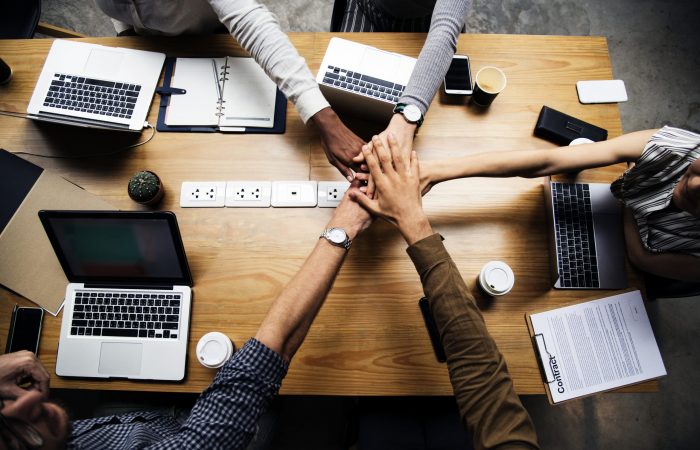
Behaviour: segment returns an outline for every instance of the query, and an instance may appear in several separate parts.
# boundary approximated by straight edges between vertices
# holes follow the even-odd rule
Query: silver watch
[[[324,238],[333,245],[336,246],[341,247],[347,250],[350,248],[352,242],[349,238],[345,230],[341,228],[334,227],[332,228],[325,229],[319,238]]]

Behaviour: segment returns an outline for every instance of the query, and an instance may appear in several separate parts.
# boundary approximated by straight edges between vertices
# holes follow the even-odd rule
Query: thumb
[[[372,200],[363,193],[355,190],[349,191],[350,198],[372,214],[375,215],[379,215],[380,211],[376,200]]]

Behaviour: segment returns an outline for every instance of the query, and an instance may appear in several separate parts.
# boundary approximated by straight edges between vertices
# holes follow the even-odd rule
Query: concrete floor
[[[467,19],[467,31],[478,33],[547,34],[568,35],[602,35],[608,38],[615,77],[625,80],[630,100],[621,106],[623,128],[626,132],[669,124],[700,131],[700,89],[696,86],[700,72],[700,3],[696,0],[612,0],[474,0],[474,5]],[[660,382],[660,392],[652,394],[605,394],[553,407],[542,396],[524,397],[523,401],[535,421],[543,449],[694,449],[700,446],[696,415],[700,410],[700,359],[694,349],[700,339],[700,329],[695,322],[700,316],[700,298],[658,300],[650,305],[649,314],[669,375]],[[346,419],[353,402],[346,399],[291,398],[284,402],[278,422],[283,425],[273,448],[342,448],[334,436],[345,428],[337,423]],[[83,0],[44,0],[43,20],[93,36],[115,35],[110,20],[90,3]],[[262,0],[278,16],[283,29],[289,31],[328,31],[333,2],[329,0]],[[284,426],[286,419],[294,425]]]

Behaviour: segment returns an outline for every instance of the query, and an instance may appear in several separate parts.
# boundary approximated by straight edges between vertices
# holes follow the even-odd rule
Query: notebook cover
[[[167,57],[165,63],[165,68],[162,87],[156,89],[156,93],[160,94],[160,103],[156,129],[160,132],[220,132],[218,126],[173,126],[165,124],[165,118],[167,109],[171,95],[179,95],[169,93],[169,90],[177,87],[171,85],[175,64],[177,58],[173,57]],[[246,127],[242,129],[241,133],[254,134],[284,134],[286,127],[287,99],[278,88],[275,102],[274,125],[272,128],[253,127]]]

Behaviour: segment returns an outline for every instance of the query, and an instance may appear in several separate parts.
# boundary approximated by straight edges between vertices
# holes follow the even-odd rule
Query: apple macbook
[[[550,233],[550,261],[555,288],[564,289],[622,289],[627,287],[625,264],[625,250],[621,209],[621,205],[611,193],[609,184],[593,183],[568,183],[556,182],[547,177],[544,186],[548,226]]]
[[[139,132],[144,128],[148,112],[165,58],[162,53],[110,47],[66,40],[54,40],[36,85],[27,110],[29,119],[93,128]]]
[[[184,379],[189,326],[192,280],[175,215],[171,212],[66,211],[39,211],[40,219],[69,282],[66,290],[55,372],[60,376],[160,380],[178,381]]]
[[[322,92],[333,108],[362,116],[385,120],[389,119],[410,78],[417,59],[339,38],[331,38],[316,79]]]

